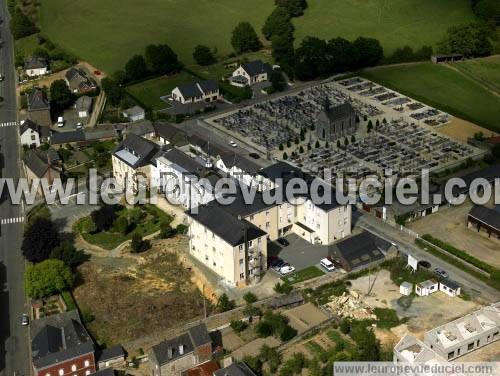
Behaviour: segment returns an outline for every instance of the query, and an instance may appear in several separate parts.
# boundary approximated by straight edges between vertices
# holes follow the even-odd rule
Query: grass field
[[[430,105],[448,112],[453,115],[470,121],[484,127],[498,132],[500,128],[498,120],[500,116],[500,97],[496,96],[475,81],[450,68],[430,63],[415,64],[376,68],[365,71],[361,75],[365,77]]]
[[[149,80],[127,87],[127,91],[130,95],[138,100],[142,104],[154,110],[159,110],[167,108],[168,104],[160,99],[161,96],[169,95],[174,88],[179,85],[182,84],[190,83],[197,80],[197,78],[186,72],[183,71],[179,73],[171,76],[163,76]]]
[[[500,93],[500,55],[497,55],[488,57],[460,62],[453,65],[463,73],[476,80],[490,89]]]
[[[42,30],[54,42],[81,58],[107,72],[111,72],[122,68],[126,62],[133,54],[142,52],[147,44],[154,43],[168,43],[186,64],[192,63],[192,51],[197,44],[204,44],[210,47],[216,47],[219,55],[226,55],[232,51],[230,44],[231,31],[240,21],[250,21],[259,33],[263,23],[274,7],[273,0],[154,0],[88,0],[84,1],[44,0],[40,9],[40,22]]]
[[[359,36],[373,37],[380,40],[384,48],[386,54],[393,52],[396,48],[408,45],[416,49],[424,45],[435,45],[444,35],[448,26],[470,22],[473,18],[469,0],[339,0],[308,0],[309,7],[303,17],[295,19],[296,35],[297,42],[309,35],[328,39],[339,36],[352,40]]]

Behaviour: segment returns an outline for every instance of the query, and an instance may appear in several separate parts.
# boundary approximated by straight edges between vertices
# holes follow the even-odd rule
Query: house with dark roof
[[[39,88],[35,88],[26,94],[27,100],[28,118],[41,126],[45,126],[50,127],[52,123],[51,119],[50,110],[50,104],[45,91]]]
[[[480,233],[487,235],[489,237],[493,236],[495,238],[500,239],[500,213],[496,210],[488,208],[484,206],[476,205],[470,210],[468,215],[467,224],[468,228],[473,229]]]
[[[322,110],[319,114],[316,121],[316,134],[319,139],[331,142],[351,135],[355,133],[357,129],[356,116],[355,110],[350,103],[346,102],[342,104],[334,105],[330,104],[329,100],[326,100]]]
[[[127,109],[122,112],[122,115],[131,122],[135,122],[137,121],[144,120],[145,118],[145,110],[141,107],[137,105]]]
[[[22,145],[26,145],[30,147],[38,147],[44,142],[48,142],[50,139],[51,132],[49,127],[43,127],[29,119],[25,119],[27,120],[22,121],[19,128],[20,140]]]
[[[24,71],[27,76],[32,77],[37,77],[45,75],[48,73],[49,65],[47,59],[40,57],[36,56],[32,56],[25,59],[24,64]]]
[[[75,102],[74,106],[78,117],[81,118],[85,118],[89,117],[91,113],[92,105],[93,101],[91,97],[84,95],[78,98]]]
[[[217,101],[221,99],[221,96],[219,90],[218,83],[213,80],[206,80],[187,84],[180,85],[174,88],[171,93],[171,97],[173,101],[179,102],[183,104],[189,103],[206,102],[208,103]]]
[[[62,132],[52,131],[52,136],[51,134],[50,142],[53,147],[59,148],[69,144],[74,145],[85,143],[86,139],[86,135],[83,129],[77,129],[77,130]]]
[[[125,363],[126,353],[121,345],[117,345],[112,347],[99,350],[97,350],[95,355],[96,357],[96,363],[99,369],[105,369],[115,365],[121,365]]]
[[[155,376],[179,375],[183,372],[195,366],[208,361],[212,359],[212,341],[205,324],[202,323],[189,329],[184,333],[178,336],[164,341],[152,347],[149,353],[149,360],[151,364],[152,374]]]
[[[163,145],[183,146],[188,144],[188,141],[186,132],[172,124],[164,122],[156,122],[154,125],[155,129],[156,137],[159,143]]]
[[[29,184],[38,179],[45,179],[49,185],[52,185],[53,181],[60,178],[61,170],[58,155],[52,148],[46,151],[38,150],[30,150],[26,152],[22,160],[25,174]],[[42,194],[42,189],[40,186],[36,194]]]
[[[272,71],[272,67],[268,64],[263,62],[260,60],[254,60],[256,61],[247,62],[242,64],[232,73],[232,77],[230,79],[230,83],[235,86],[242,87],[246,86],[250,86],[260,82],[264,82],[269,80],[269,77]]]
[[[91,78],[89,78],[85,72],[81,69],[72,67],[66,71],[64,79],[70,90],[72,92],[76,94],[83,94],[88,93],[94,91],[97,87]]]
[[[374,263],[379,262],[385,259],[385,254],[390,251],[393,246],[391,243],[384,240],[369,232],[364,231],[364,232],[350,237],[333,244],[329,248],[329,256],[336,264],[341,266],[345,271],[357,270]]]
[[[151,178],[153,171],[156,167],[156,158],[160,152],[160,148],[156,143],[131,133],[118,145],[112,155],[113,175],[121,185],[131,191],[137,191],[140,185],[144,187],[149,187]]]
[[[68,375],[87,376],[95,372],[96,368],[94,353],[95,349],[94,344],[90,336],[81,321],[77,310],[66,312],[48,316],[37,320],[33,320],[30,326],[31,350],[31,359],[34,374],[38,376],[57,375],[64,376]]]
[[[132,123],[127,123],[121,131],[122,135],[126,138],[129,134],[133,134],[150,140],[154,139],[155,135],[155,129],[151,121],[147,120],[140,120]]]
[[[218,370],[213,373],[213,376],[256,376],[254,372],[243,362],[235,362],[237,363],[233,363],[226,367]]]

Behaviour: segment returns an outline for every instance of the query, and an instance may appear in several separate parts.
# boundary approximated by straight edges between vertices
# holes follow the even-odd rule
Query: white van
[[[64,118],[62,117],[58,117],[57,124],[58,127],[63,127],[64,125]]]
[[[320,261],[320,265],[329,272],[334,270],[335,269],[334,265],[329,259],[325,258]]]

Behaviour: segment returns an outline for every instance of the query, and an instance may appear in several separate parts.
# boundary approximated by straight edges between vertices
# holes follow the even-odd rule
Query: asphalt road
[[[21,314],[26,311],[23,284],[24,260],[20,251],[22,232],[22,223],[2,224],[0,230],[0,375],[16,376],[29,375],[28,329],[20,325]],[[8,26],[6,2],[2,1],[0,7],[0,17],[4,20],[0,26],[1,37],[3,44],[0,50],[0,73],[5,76],[4,82],[0,82],[0,96],[4,98],[0,106],[0,124],[17,121],[17,117],[13,49],[13,43]],[[18,126],[0,126],[0,172],[2,177],[19,179],[19,161]],[[4,196],[0,199],[0,218],[13,218],[22,216],[22,207],[11,204]]]

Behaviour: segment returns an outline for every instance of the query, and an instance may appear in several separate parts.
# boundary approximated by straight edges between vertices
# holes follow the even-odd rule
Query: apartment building
[[[396,345],[393,350],[393,361],[396,363],[400,362],[403,363],[427,363],[446,362],[446,360],[419,339],[407,334],[406,333]]]

